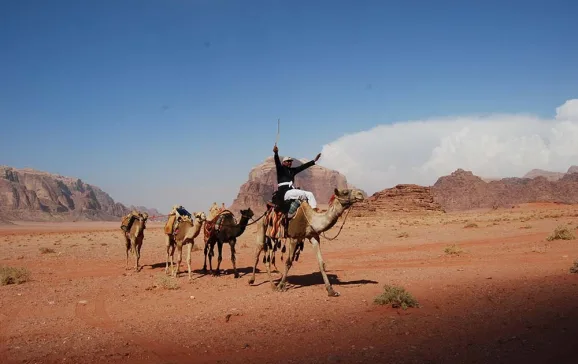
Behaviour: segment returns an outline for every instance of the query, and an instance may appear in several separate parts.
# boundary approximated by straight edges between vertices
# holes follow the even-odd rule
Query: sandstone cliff
[[[542,175],[532,178],[506,178],[496,181],[486,182],[471,172],[459,169],[449,175],[440,177],[432,187],[432,191],[435,200],[447,211],[464,210],[480,208],[505,207],[510,207],[517,204],[535,202],[545,202],[578,203],[578,173],[567,173],[557,180],[550,180]]]
[[[556,181],[563,177],[566,174],[562,172],[555,172],[538,169],[533,169],[524,175],[522,178],[528,178],[532,179],[538,177],[544,177],[548,180],[551,181]]]
[[[250,171],[248,181],[241,186],[237,197],[229,208],[233,212],[238,213],[240,209],[245,209],[249,207],[257,214],[264,213],[266,206],[266,201],[271,199],[272,194],[276,189],[276,171],[273,157],[271,156]],[[318,207],[325,208],[333,192],[334,188],[356,188],[347,183],[346,177],[338,172],[318,165],[315,165],[296,175],[295,180],[295,185],[305,190],[311,191],[315,196],[318,203]],[[292,166],[298,166],[308,161],[295,159]]]
[[[97,187],[86,183],[77,178],[67,177],[30,169],[17,169],[5,166],[0,166],[0,218],[7,220],[57,221],[78,220],[117,220],[131,210],[127,207],[115,201],[106,193]]]
[[[365,201],[356,205],[357,216],[386,214],[392,212],[437,212],[444,213],[443,208],[435,201],[430,187],[426,187],[413,184],[400,184],[394,187],[386,189],[375,193]]]

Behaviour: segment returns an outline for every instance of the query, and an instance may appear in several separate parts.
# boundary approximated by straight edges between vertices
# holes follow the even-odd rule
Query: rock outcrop
[[[17,169],[5,166],[0,166],[0,217],[5,220],[60,221],[75,220],[117,220],[122,216],[128,213],[131,209],[115,201],[106,193],[97,187],[86,183],[80,179],[68,177],[30,169]]]
[[[566,173],[548,171],[540,169],[533,169],[524,175],[522,178],[527,178],[532,179],[538,177],[543,177],[550,181],[556,181],[563,177]]]
[[[552,181],[542,175],[532,178],[506,178],[496,181],[486,182],[469,171],[459,169],[447,176],[440,177],[432,187],[432,191],[435,200],[447,211],[465,210],[483,208],[511,207],[517,204],[538,202],[578,203],[578,173],[566,173],[560,179]]]
[[[236,213],[249,207],[257,214],[263,213],[266,208],[266,201],[270,199],[273,193],[276,189],[276,171],[273,157],[269,157],[262,163],[256,166],[250,171],[248,181],[242,185],[236,198],[228,209]],[[348,184],[345,176],[336,171],[317,165],[315,165],[296,175],[295,180],[295,185],[303,189],[310,191],[314,194],[320,208],[325,208],[333,192],[334,188],[356,188]],[[294,160],[293,166],[298,166],[307,161]]]
[[[164,215],[155,208],[148,208],[144,206],[136,206],[132,205],[128,207],[131,210],[136,210],[142,212],[146,212],[149,216],[150,217],[160,216]]]
[[[357,216],[386,214],[392,212],[444,212],[443,208],[435,201],[430,187],[426,187],[413,184],[399,184],[392,188],[389,188],[375,193],[365,201],[359,204],[359,208],[354,209],[360,211]]]

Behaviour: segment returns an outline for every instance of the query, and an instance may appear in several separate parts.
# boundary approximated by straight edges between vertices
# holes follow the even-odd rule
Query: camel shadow
[[[239,275],[239,278],[241,278],[248,274],[252,274],[253,267],[237,267],[237,271]],[[193,269],[192,272],[201,276],[202,277],[210,275],[208,266],[206,271],[201,270],[203,269]],[[220,271],[220,275],[222,276],[233,275],[233,269],[231,268],[221,268]],[[259,273],[261,272],[258,268],[255,272]],[[213,270],[216,270],[216,264],[213,268]]]
[[[308,274],[298,275],[289,275],[286,282],[293,286],[292,289],[297,289],[310,286],[319,285],[324,285],[324,281],[320,272],[313,272]],[[378,282],[376,281],[364,279],[348,281],[341,281],[336,274],[332,274],[328,273],[327,276],[331,284],[335,286],[357,286],[369,284],[378,284]]]
[[[166,265],[166,262],[162,262],[160,263],[156,263],[148,265],[145,266],[149,266],[152,269],[157,269],[162,268],[164,269]],[[186,262],[185,265],[186,267]]]

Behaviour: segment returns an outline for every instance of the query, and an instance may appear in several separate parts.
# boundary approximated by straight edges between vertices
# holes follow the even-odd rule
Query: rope
[[[340,234],[350,212],[353,207],[353,205],[349,207],[347,212],[344,218],[344,220],[337,234],[337,235],[332,238],[328,238],[325,236],[325,232],[322,232],[321,235],[323,235],[323,237],[330,241],[335,240]],[[318,235],[320,235],[321,234],[315,230],[311,224],[311,223],[304,211],[303,213],[309,225],[314,232]],[[341,204],[341,200],[340,202],[338,197],[337,199]]]

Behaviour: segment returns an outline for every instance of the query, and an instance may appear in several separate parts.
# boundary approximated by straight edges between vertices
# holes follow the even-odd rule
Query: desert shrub
[[[11,267],[6,267],[0,266],[0,285],[19,284],[23,283],[29,280],[30,276],[30,272],[24,267],[19,268]]]
[[[468,223],[463,227],[466,228],[476,228],[479,226],[476,223],[472,222]]]
[[[398,234],[397,237],[400,238],[405,238],[409,237],[409,234],[406,232],[402,232]]]
[[[574,262],[573,266],[571,266],[569,270],[571,274],[572,273],[578,273],[578,259]]]
[[[40,248],[39,249],[41,253],[42,254],[55,253],[55,250],[50,248],[42,247]]]
[[[418,301],[408,292],[402,287],[389,285],[384,285],[384,292],[375,298],[374,301],[375,304],[384,305],[391,304],[392,308],[401,308],[405,310],[409,307],[420,307]]]
[[[157,282],[156,286],[165,289],[170,290],[174,290],[179,289],[179,287],[175,279],[171,277],[164,275],[159,275],[157,278]]]
[[[561,225],[554,230],[554,231],[551,235],[547,237],[548,242],[549,241],[558,240],[574,240],[575,236],[573,232],[566,227]]]
[[[464,252],[463,251],[457,244],[452,244],[444,249],[444,252],[449,255],[458,255]]]

